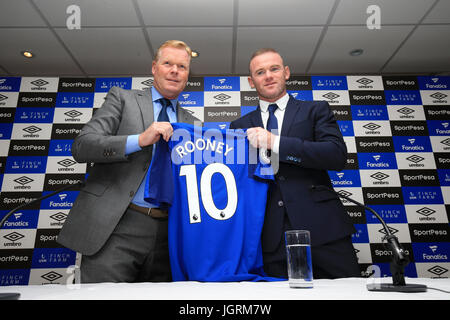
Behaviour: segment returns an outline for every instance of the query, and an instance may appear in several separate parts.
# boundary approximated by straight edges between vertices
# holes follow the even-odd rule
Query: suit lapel
[[[148,128],[154,121],[154,116],[153,103],[152,98],[151,89],[141,91],[136,92],[136,100],[142,115],[144,130]],[[181,122],[194,124],[194,118],[185,110],[180,106],[179,102],[177,102],[176,111],[177,109],[177,122]]]
[[[152,90],[148,89],[146,90],[137,92],[136,95],[136,99],[142,115],[144,130],[148,128],[154,120],[153,109],[153,103],[152,98],[151,91]]]
[[[258,106],[256,110],[254,110],[251,114],[250,120],[252,125],[248,127],[260,127],[264,128],[264,123],[263,125],[261,114],[261,110],[259,106]]]
[[[284,115],[281,134],[283,136],[287,136],[290,128],[295,117],[296,112],[299,110],[298,101],[294,99],[294,98],[290,96],[289,99]]]
[[[189,117],[189,113],[180,106],[179,102],[177,102],[176,111],[177,109],[177,122],[187,123],[191,123],[192,124]]]

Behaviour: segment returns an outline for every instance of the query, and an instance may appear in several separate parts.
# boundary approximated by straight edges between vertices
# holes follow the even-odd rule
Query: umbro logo
[[[333,100],[338,99],[336,98],[341,97],[337,94],[332,92],[329,92],[323,95],[323,97],[327,98],[325,99]]]
[[[50,272],[43,274],[41,277],[46,280],[52,282],[62,277],[62,275],[54,271],[50,271]]]
[[[369,123],[365,125],[362,126],[365,128],[369,130],[373,131],[380,128],[381,126],[377,124],[373,123]]]
[[[15,182],[23,186],[30,183],[34,181],[34,180],[26,176],[23,176],[13,180]]]
[[[422,215],[427,217],[435,213],[436,211],[432,209],[427,207],[424,207],[416,211],[418,213]]]
[[[29,82],[35,86],[40,87],[41,87],[46,85],[50,83],[42,79],[38,79],[36,80],[35,80],[31,82]]]
[[[381,172],[377,172],[369,176],[377,180],[381,181],[389,177],[390,176]]]
[[[232,97],[228,95],[223,93],[221,93],[219,94],[214,96],[214,98],[220,101],[222,101],[222,102],[231,98]]]
[[[42,129],[36,126],[32,125],[32,126],[27,127],[22,130],[25,131],[30,134],[34,134],[42,130]]]
[[[151,78],[149,79],[148,79],[144,81],[143,81],[140,83],[146,86],[151,87],[153,86],[154,79],[152,78]]]
[[[67,158],[57,162],[60,165],[67,168],[68,167],[69,167],[77,163],[76,161],[72,160]]]
[[[21,234],[17,232],[12,232],[4,236],[3,237],[8,240],[12,242],[18,241],[19,240],[25,237]]]
[[[357,82],[365,86],[366,86],[371,83],[373,82],[373,80],[366,78],[361,78],[355,81]]]
[[[82,114],[82,113],[76,110],[71,110],[66,112],[63,114],[71,118],[75,118],[81,116]]]
[[[438,100],[442,100],[447,97],[447,95],[440,92],[437,92],[430,95],[430,97],[431,97]]]
[[[412,155],[406,158],[406,160],[407,160],[414,163],[418,163],[426,159],[422,157],[417,155]]]

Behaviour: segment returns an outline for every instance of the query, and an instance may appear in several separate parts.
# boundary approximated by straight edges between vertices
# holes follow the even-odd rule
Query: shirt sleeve
[[[142,149],[139,145],[139,135],[131,135],[127,137],[125,153],[125,155],[128,155],[135,152],[142,150]]]

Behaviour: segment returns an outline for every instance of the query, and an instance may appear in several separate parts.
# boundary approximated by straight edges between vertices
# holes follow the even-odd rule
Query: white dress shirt
[[[272,146],[272,151],[279,154],[280,133],[281,135],[282,124],[284,115],[287,105],[290,96],[286,93],[283,97],[274,102],[269,102],[262,100],[259,101],[259,104],[261,112],[262,121],[265,129],[266,129],[267,123],[269,116],[268,106],[271,104],[277,104],[278,108],[275,110],[274,114],[277,119],[278,127],[278,131],[279,135],[275,136]]]

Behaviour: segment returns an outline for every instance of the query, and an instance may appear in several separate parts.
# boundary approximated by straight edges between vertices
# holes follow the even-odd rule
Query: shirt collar
[[[157,101],[162,98],[165,98],[157,91],[158,90],[154,87],[151,88],[152,100],[153,102]],[[171,101],[173,109],[176,110],[175,108],[177,104],[177,100],[179,99],[168,99]]]
[[[286,93],[285,95],[276,101],[274,102],[270,102],[263,100],[260,99],[259,102],[260,109],[264,112],[267,112],[269,104],[277,104],[278,108],[282,110],[284,110],[286,107],[289,100],[289,95]]]

